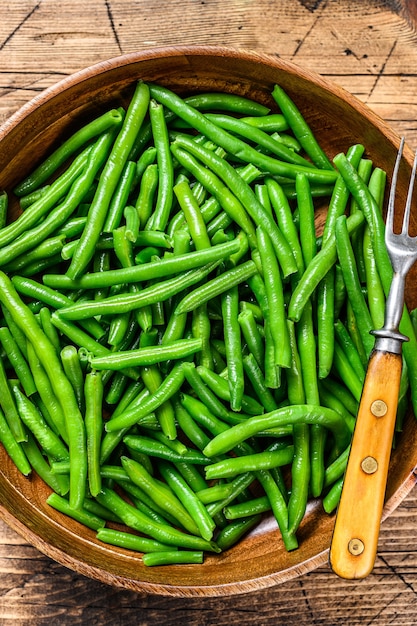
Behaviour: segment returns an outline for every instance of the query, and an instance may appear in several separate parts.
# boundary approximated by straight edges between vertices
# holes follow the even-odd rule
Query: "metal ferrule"
[[[370,332],[376,337],[375,346],[375,350],[392,353],[393,354],[401,354],[402,350],[402,346],[403,342],[409,341],[408,337],[397,331],[383,328],[379,330],[374,330]]]

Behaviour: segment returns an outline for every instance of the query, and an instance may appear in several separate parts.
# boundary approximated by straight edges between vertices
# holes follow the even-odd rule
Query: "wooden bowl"
[[[38,96],[7,121],[0,130],[0,188],[10,188],[36,165],[63,137],[107,107],[124,103],[132,92],[134,82],[140,78],[165,85],[182,94],[216,90],[245,95],[271,105],[270,93],[275,83],[280,84],[297,103],[330,157],[356,143],[363,143],[370,158],[390,174],[399,143],[398,137],[382,120],[347,92],[320,77],[277,58],[254,53],[213,47],[169,47],[134,53],[103,62],[72,75]],[[334,518],[325,514],[319,502],[311,502],[299,532],[299,549],[288,554],[284,549],[274,522],[269,519],[231,550],[222,555],[207,556],[203,565],[170,566],[146,568],[134,552],[108,546],[96,540],[95,533],[51,509],[45,502],[49,490],[36,475],[27,480],[19,474],[2,449],[0,455],[0,516],[27,540],[45,554],[71,569],[109,584],[147,593],[177,596],[224,596],[257,590],[291,579],[326,563]],[[415,483],[414,468],[417,463],[417,423],[411,414],[392,457],[384,516],[390,513],[404,498]],[[407,148],[398,186],[399,203],[404,202],[413,157]],[[410,278],[407,289],[407,302],[412,307],[417,306],[417,293]],[[412,217],[415,227],[417,220],[415,213]]]

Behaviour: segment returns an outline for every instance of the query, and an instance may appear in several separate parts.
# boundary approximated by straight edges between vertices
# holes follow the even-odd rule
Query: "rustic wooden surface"
[[[24,103],[64,76],[101,60],[136,50],[161,45],[203,43],[254,49],[290,60],[330,78],[360,98],[405,137],[412,148],[417,148],[417,2],[413,0],[12,0],[2,0],[0,7],[0,122],[5,120]],[[230,598],[186,599],[139,595],[128,591],[111,588],[73,573],[43,556],[0,521],[0,624],[27,625],[54,624],[115,624],[168,625],[182,623],[192,625],[266,624],[335,626],[339,624],[389,626],[414,625],[417,621],[417,551],[415,539],[417,522],[417,491],[416,487],[399,508],[383,523],[374,573],[362,582],[343,582],[324,567],[278,587]]]

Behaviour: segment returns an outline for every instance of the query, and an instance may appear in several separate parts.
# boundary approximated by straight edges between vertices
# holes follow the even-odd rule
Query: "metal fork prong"
[[[402,137],[396,159],[394,167],[392,176],[390,193],[388,203],[387,213],[386,220],[386,233],[388,237],[393,232],[394,218],[395,199],[397,179],[402,156],[405,139],[406,138]]]
[[[406,205],[403,218],[402,233],[404,235],[408,234],[410,214],[412,202],[414,185],[416,173],[417,163],[417,150],[414,157],[413,166],[409,184]]]

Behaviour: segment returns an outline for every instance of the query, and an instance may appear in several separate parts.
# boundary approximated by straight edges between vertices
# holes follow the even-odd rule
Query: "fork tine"
[[[417,150],[414,157],[413,166],[408,189],[407,200],[403,219],[402,234],[407,234],[409,227],[409,222],[413,193],[414,183],[416,174],[417,160]]]
[[[396,159],[393,171],[391,184],[391,188],[389,197],[387,213],[386,220],[386,230],[387,234],[393,233],[394,211],[395,199],[396,187],[399,169],[401,161],[405,139],[406,138],[402,137]]]

